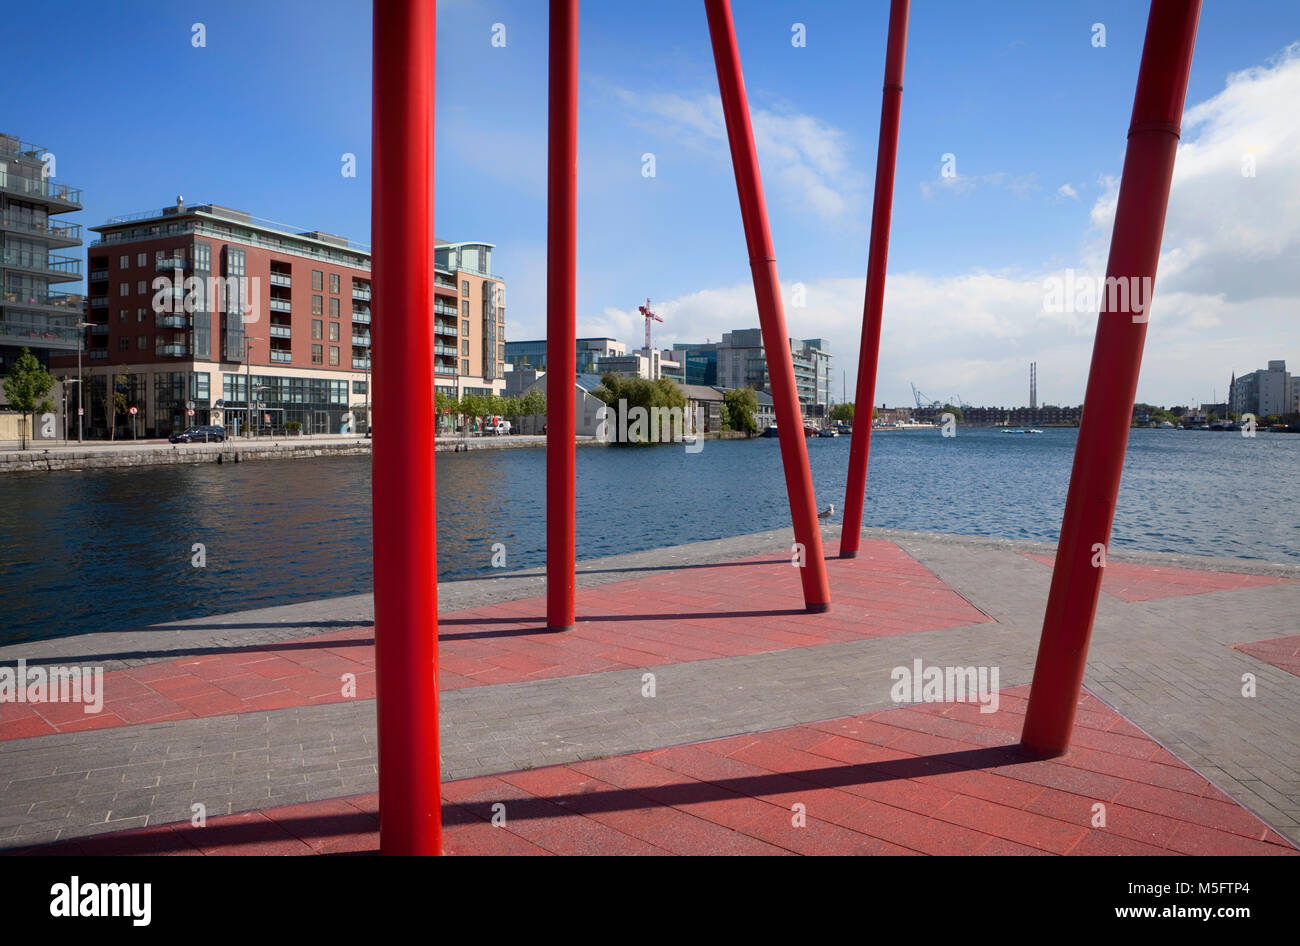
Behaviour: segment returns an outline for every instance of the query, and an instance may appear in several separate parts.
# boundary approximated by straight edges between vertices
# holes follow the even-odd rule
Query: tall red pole
[[[729,0],[704,0],[740,203],[778,429],[779,441],[796,542],[803,546],[805,564],[800,570],[806,611],[823,612],[830,609],[830,597],[814,494],[776,266]]]
[[[441,854],[437,633],[437,592],[434,452],[426,437],[403,435],[403,430],[434,433],[434,168],[435,0],[376,0],[374,7],[372,128],[374,163],[372,200],[375,412],[381,419],[372,450],[373,548],[381,853],[396,855]]]
[[[549,31],[549,96],[547,306],[547,515],[547,626],[552,631],[570,630],[575,624],[574,594],[575,576],[575,526],[576,248],[576,221],[578,0],[551,0]]]
[[[1143,50],[1113,231],[1106,277],[1122,279],[1130,291],[1102,302],[1067,500],[1021,744],[1038,755],[1060,755],[1068,749],[1103,573],[1101,566],[1109,540],[1128,438],[1155,275],[1200,9],[1200,0],[1152,0]],[[1131,296],[1138,289],[1137,305]]]
[[[859,549],[872,426],[872,416],[878,361],[897,148],[909,8],[909,0],[892,0],[890,14],[876,171],[876,180],[855,401],[855,407],[840,545],[840,558],[854,558]]]

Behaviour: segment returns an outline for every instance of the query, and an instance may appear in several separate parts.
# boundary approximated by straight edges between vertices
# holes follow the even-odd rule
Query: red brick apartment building
[[[350,412],[359,431],[367,428],[372,318],[369,250],[344,238],[319,231],[297,232],[215,204],[187,206],[179,199],[173,207],[110,220],[90,229],[102,236],[88,247],[85,347],[82,358],[88,435],[108,436],[109,388],[123,395],[138,414],[116,416],[118,435],[162,436],[194,424],[222,424],[233,434],[253,429],[279,433],[298,424],[304,433],[340,432]],[[490,273],[491,244],[438,242],[435,317],[438,388],[454,395],[504,389],[504,281]],[[55,375],[74,377],[77,357],[61,355],[51,359]]]

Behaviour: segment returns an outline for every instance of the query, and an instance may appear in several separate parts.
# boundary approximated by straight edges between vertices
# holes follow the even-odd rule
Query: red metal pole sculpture
[[[374,171],[372,195],[375,411],[383,421],[372,445],[373,544],[381,852],[388,855],[441,854],[441,827],[438,705],[436,532],[434,450],[425,438],[402,436],[395,419],[413,430],[434,433],[436,421],[434,402],[434,148],[435,0],[375,0],[374,9],[373,66],[373,139]]]
[[[855,406],[839,557],[852,559],[858,553],[868,466],[874,395],[877,372],[897,148],[909,8],[909,0],[892,0],[891,5],[876,170],[876,183],[869,249],[868,270],[855,400]]]
[[[1107,275],[1069,489],[1021,745],[1038,755],[1060,755],[1068,748],[1096,610],[1131,421],[1154,280],[1200,10],[1200,0],[1152,0],[1143,49],[1112,236]]]
[[[578,0],[550,0],[547,303],[547,458],[547,626],[554,631],[569,630],[575,625],[574,591],[575,577],[575,519],[576,255],[576,208]]]
[[[796,542],[802,547],[801,578],[806,609],[810,612],[828,612],[830,598],[815,499],[777,273],[736,38],[728,0],[704,0],[741,209],[777,422],[780,447]]]

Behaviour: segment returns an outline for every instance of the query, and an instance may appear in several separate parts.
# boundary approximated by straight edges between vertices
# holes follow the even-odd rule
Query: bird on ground
[[[819,518],[824,519],[828,519],[834,515],[834,505],[831,503],[827,509],[819,513]]]

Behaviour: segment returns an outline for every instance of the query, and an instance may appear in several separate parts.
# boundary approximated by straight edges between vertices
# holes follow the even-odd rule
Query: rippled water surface
[[[348,458],[0,476],[0,641],[109,630],[370,590],[370,459]],[[1261,434],[1252,439],[1229,433],[1141,430],[1132,432],[1112,542],[1117,547],[1281,561],[1300,560],[1300,435]],[[1042,436],[960,429],[957,438],[942,438],[936,430],[880,433],[873,437],[865,523],[874,526],[1054,541],[1059,529],[1076,435],[1074,429],[1048,429]],[[577,451],[579,559],[755,532],[789,524],[777,440],[708,442],[698,455],[673,446],[638,449],[581,448]],[[491,544],[505,543],[508,571],[544,563],[544,453],[540,448],[438,454],[439,576],[450,579],[490,575]],[[819,506],[842,506],[849,437],[808,442]],[[206,546],[206,568],[191,567],[194,542]]]

